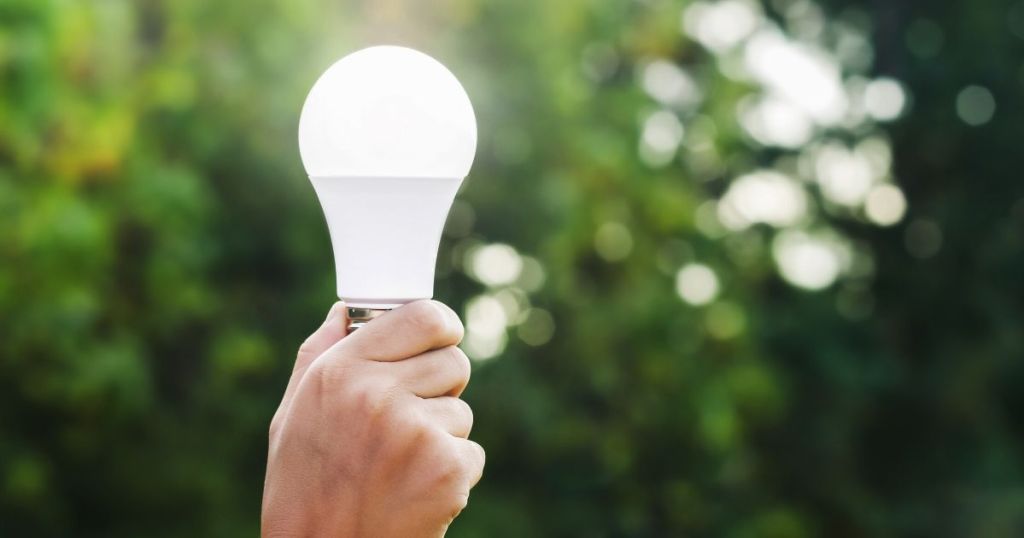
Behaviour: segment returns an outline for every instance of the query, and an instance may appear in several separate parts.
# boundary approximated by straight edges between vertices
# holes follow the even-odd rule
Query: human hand
[[[265,538],[310,536],[353,537],[439,537],[466,505],[470,489],[480,480],[484,463],[484,450],[467,438],[472,424],[472,411],[459,397],[468,382],[471,364],[457,347],[464,330],[455,312],[436,301],[416,301],[387,313],[346,337],[347,320],[343,303],[335,304],[323,325],[308,338],[300,349],[290,381],[270,427],[269,452],[262,511],[262,534]]]

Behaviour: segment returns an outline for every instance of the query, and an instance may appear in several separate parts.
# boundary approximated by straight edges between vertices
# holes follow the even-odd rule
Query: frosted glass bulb
[[[466,177],[472,164],[476,147],[476,125],[474,112],[466,92],[451,72],[430,56],[408,48],[392,46],[378,46],[357,51],[336,62],[317,80],[306,99],[299,125],[300,150],[307,173],[312,177],[341,176],[439,177]]]
[[[409,48],[380,46],[357,51],[336,62],[316,81],[305,102],[299,124],[299,145],[303,163],[324,209],[334,249],[338,296],[352,307],[381,309],[432,297],[435,262],[442,229],[455,194],[472,165],[476,147],[476,125],[474,112],[466,92],[451,72],[433,58]]]

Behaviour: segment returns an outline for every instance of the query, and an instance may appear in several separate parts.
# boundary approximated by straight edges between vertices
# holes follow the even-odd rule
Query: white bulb
[[[442,229],[455,194],[472,165],[476,147],[476,125],[474,112],[466,92],[451,72],[433,58],[409,48],[380,46],[357,51],[336,62],[317,80],[306,99],[299,124],[299,145],[303,162],[324,209],[334,249],[339,297],[355,307],[384,308],[432,297],[435,262]]]

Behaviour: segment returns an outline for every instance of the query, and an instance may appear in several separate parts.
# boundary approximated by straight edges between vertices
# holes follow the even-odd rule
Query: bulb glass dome
[[[310,177],[407,177],[464,178],[468,173],[475,153],[477,133],[474,111],[465,90],[449,70],[430,56],[408,48],[392,46],[376,46],[355,52],[334,63],[316,82],[305,101],[299,124],[299,147],[305,168]]]

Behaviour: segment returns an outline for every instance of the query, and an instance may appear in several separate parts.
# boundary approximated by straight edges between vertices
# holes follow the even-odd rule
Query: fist
[[[442,537],[450,523],[466,505],[471,488],[480,480],[484,464],[484,450],[467,438],[472,425],[472,411],[459,397],[471,376],[469,360],[456,346],[463,336],[463,326],[454,311],[436,301],[416,301],[387,313],[346,337],[347,320],[343,304],[335,304],[325,323],[301,346],[286,392],[270,426],[269,452],[262,511],[262,536],[399,537]]]

